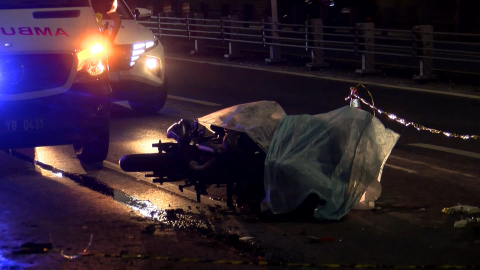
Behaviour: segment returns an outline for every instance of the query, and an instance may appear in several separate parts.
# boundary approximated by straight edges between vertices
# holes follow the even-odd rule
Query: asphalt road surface
[[[192,201],[194,194],[188,190],[181,194],[173,184],[155,185],[140,174],[121,172],[117,166],[120,157],[125,154],[155,152],[151,145],[159,140],[167,141],[165,132],[169,125],[182,118],[189,119],[202,116],[232,105],[262,100],[275,100],[290,114],[315,114],[324,113],[346,105],[344,99],[349,93],[350,84],[333,81],[180,61],[168,60],[166,64],[170,77],[170,97],[164,109],[155,115],[135,115],[124,102],[115,106],[111,122],[111,143],[107,161],[98,166],[88,166],[78,163],[70,146],[44,147],[21,151],[28,156],[34,157],[56,175],[68,182],[68,174],[88,176],[114,189],[151,203],[159,209],[179,208],[209,221],[209,228],[229,234],[253,237],[253,241],[265,250],[261,256],[267,260],[284,259],[297,262],[344,264],[389,264],[393,265],[442,264],[480,264],[480,246],[475,241],[480,239],[470,228],[456,229],[453,224],[462,217],[442,214],[441,209],[461,203],[480,206],[480,172],[478,168],[480,145],[478,141],[464,141],[402,127],[388,119],[379,118],[386,126],[401,134],[401,139],[388,160],[382,178],[383,192],[374,211],[353,211],[341,222],[321,222],[284,217],[267,221],[251,215],[227,212],[222,201],[209,200],[208,196],[221,198],[224,194],[222,189],[211,189],[200,205]],[[479,102],[475,100],[388,89],[379,87],[369,87],[380,107],[406,119],[439,129],[468,134],[480,134],[478,107]],[[59,190],[45,188],[45,192],[32,193],[41,202]],[[26,172],[22,169],[16,171],[17,177],[11,189],[32,189],[27,185],[15,184]],[[333,238],[333,242],[311,244],[308,236]],[[128,211],[115,206],[105,205],[104,213]],[[88,195],[70,198],[88,203]],[[107,224],[111,216],[99,217],[98,221]],[[11,213],[13,205],[5,204],[2,209]],[[149,251],[167,252],[160,247],[154,246]],[[110,247],[111,252],[120,252],[121,248]],[[97,192],[95,198],[104,198]],[[236,251],[246,256],[248,252]],[[76,187],[83,193],[85,188]],[[93,185],[82,184],[91,189]],[[96,206],[96,199],[90,203]],[[23,239],[19,236],[16,243]],[[75,219],[74,215],[66,217]]]
[[[0,178],[0,269],[5,270],[38,269],[169,269],[223,269],[225,265],[210,263],[198,264],[186,261],[180,262],[168,258],[223,260],[245,260],[227,246],[191,231],[175,229],[179,226],[203,228],[202,222],[182,218],[169,218],[166,213],[145,200],[125,194],[121,191],[86,179],[76,183],[58,172],[54,173],[0,152],[0,161],[3,165]],[[185,209],[185,217],[195,216],[197,220],[202,220],[198,213],[203,210],[199,207],[189,211],[187,205],[192,202],[165,193],[152,191],[148,194],[169,203],[172,207]],[[104,178],[113,178],[122,182],[118,175],[102,176]],[[137,191],[142,190],[142,184],[133,182]],[[237,266],[232,269],[247,269],[247,266]],[[143,259],[137,256],[151,256],[152,259]],[[151,217],[151,213],[155,213],[156,223]],[[122,258],[110,258],[111,254]]]

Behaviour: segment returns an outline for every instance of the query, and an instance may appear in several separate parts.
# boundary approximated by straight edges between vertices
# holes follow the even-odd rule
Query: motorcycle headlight
[[[77,53],[78,63],[77,71],[85,70],[89,75],[96,76],[102,74],[106,69],[105,61],[106,57],[106,53],[104,48],[102,44],[98,43],[86,49]]]

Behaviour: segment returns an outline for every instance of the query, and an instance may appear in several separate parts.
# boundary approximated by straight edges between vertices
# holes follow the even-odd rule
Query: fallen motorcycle
[[[197,195],[197,202],[201,202],[201,195],[206,195],[208,187],[212,186],[219,187],[226,187],[226,206],[233,206],[233,196],[236,195],[236,205],[242,205],[246,198],[252,200],[256,193],[256,199],[260,200],[264,197],[263,184],[264,164],[266,155],[255,142],[244,133],[215,126],[210,126],[208,130],[195,119],[191,121],[182,119],[168,128],[167,133],[167,138],[175,139],[176,143],[164,143],[160,141],[151,146],[158,149],[158,153],[144,154],[132,154],[121,157],[120,162],[121,169],[127,172],[153,172],[144,176],[153,178],[153,183],[159,183],[184,181],[185,183],[178,186],[180,191],[187,187],[193,187]]]
[[[366,111],[358,109],[358,106],[345,106],[326,113],[314,115],[287,115],[281,106],[273,101],[260,101],[232,106],[191,121],[181,120],[168,128],[167,137],[175,140],[175,143],[159,143],[152,145],[158,149],[158,153],[150,154],[134,154],[121,157],[120,164],[122,170],[130,172],[154,172],[146,175],[158,183],[181,181],[186,181],[179,188],[193,187],[197,194],[197,202],[210,186],[226,187],[227,206],[233,206],[234,194],[238,206],[258,206],[262,212],[269,211],[274,214],[289,213],[297,209],[312,196],[319,202],[313,214],[317,219],[339,220],[352,209],[371,209],[381,193],[381,179],[383,167],[399,137],[394,131],[385,128],[378,118]]]

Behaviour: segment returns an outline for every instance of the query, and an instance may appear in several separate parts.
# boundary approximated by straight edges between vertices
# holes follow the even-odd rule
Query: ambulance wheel
[[[94,139],[95,140],[80,142],[73,143],[73,147],[77,157],[82,163],[90,164],[103,162],[107,158],[109,146],[109,137],[110,139],[109,128],[107,130]]]

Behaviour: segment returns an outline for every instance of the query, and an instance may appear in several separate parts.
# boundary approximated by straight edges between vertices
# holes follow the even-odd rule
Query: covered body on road
[[[314,214],[317,219],[340,219],[356,206],[360,208],[370,205],[377,199],[381,191],[380,181],[383,167],[399,137],[395,132],[384,127],[380,120],[368,112],[347,106],[324,114],[314,115],[299,115],[287,116],[278,103],[269,101],[260,101],[231,107],[200,118],[199,122],[205,125],[212,125],[247,133],[267,154],[265,164],[264,183],[266,196],[262,204],[262,210],[268,210],[278,214],[292,212],[311,194],[317,195],[325,204],[319,205]]]

